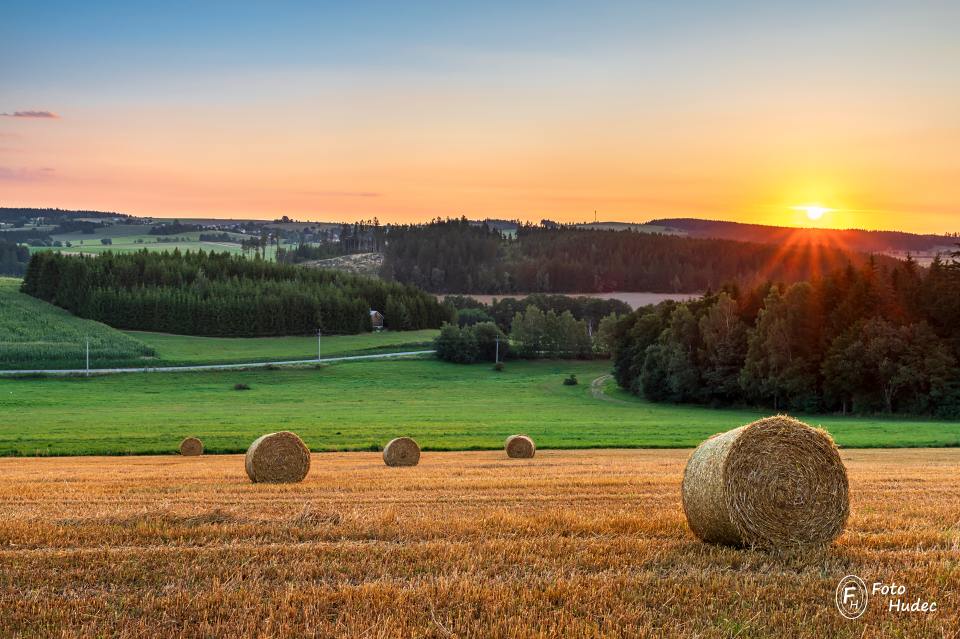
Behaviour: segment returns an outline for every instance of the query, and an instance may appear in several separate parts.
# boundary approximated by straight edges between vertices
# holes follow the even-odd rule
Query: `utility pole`
[[[318,355],[317,360],[320,361],[321,357],[321,329],[318,328],[317,333],[318,343],[317,341],[318,347]]]
[[[90,372],[90,345],[89,336],[86,339],[86,375],[89,376]]]
[[[496,335],[495,342],[496,340],[495,360],[495,364],[500,362],[499,361],[499,335]]]

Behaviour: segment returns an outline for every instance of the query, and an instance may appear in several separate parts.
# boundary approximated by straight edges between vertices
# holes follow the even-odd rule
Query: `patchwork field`
[[[189,231],[167,236],[152,235],[148,232],[153,225],[129,224],[118,224],[96,229],[94,233],[88,234],[78,232],[51,235],[52,239],[65,243],[70,242],[72,246],[55,249],[65,253],[86,254],[93,255],[108,251],[116,253],[132,252],[146,249],[151,251],[198,250],[235,253],[239,255],[243,252],[239,243],[244,236],[240,234],[230,234],[236,242],[211,242],[199,240],[200,231]],[[272,258],[277,250],[272,246],[267,248],[267,255]],[[52,249],[45,247],[32,247],[31,252]],[[106,245],[102,243],[102,239],[109,239],[112,244]],[[206,231],[203,233],[212,233],[215,231]]]
[[[466,366],[429,359],[368,361],[291,369],[162,374],[131,374],[88,378],[0,379],[0,455],[32,455],[173,453],[182,438],[191,434],[202,438],[210,452],[242,452],[259,434],[283,429],[298,432],[313,450],[367,450],[379,448],[396,435],[414,436],[424,448],[439,450],[489,449],[501,447],[506,436],[523,431],[533,436],[540,448],[693,447],[708,436],[746,423],[767,414],[748,410],[714,410],[702,407],[649,403],[607,387],[608,396],[599,396],[591,381],[610,372],[607,361],[511,361],[500,374],[487,365]],[[960,422],[874,417],[798,416],[828,429],[842,446],[873,447],[922,446],[955,446],[960,444]],[[563,386],[562,379],[572,372],[582,381],[578,386]],[[235,384],[246,384],[250,390],[234,390]]]
[[[416,468],[386,468],[376,453],[314,454],[308,479],[297,485],[253,485],[246,480],[241,456],[20,459],[0,459],[0,634],[21,637],[212,637],[223,636],[330,637],[938,637],[956,636],[960,587],[960,450],[844,451],[850,475],[852,512],[847,533],[823,552],[779,555],[700,544],[687,530],[678,494],[687,451],[540,451],[533,460],[507,460],[502,452],[426,453]],[[887,596],[873,597],[864,616],[852,622],[840,616],[833,601],[837,583],[846,574],[905,586],[904,600],[936,601],[937,613],[889,613]]]

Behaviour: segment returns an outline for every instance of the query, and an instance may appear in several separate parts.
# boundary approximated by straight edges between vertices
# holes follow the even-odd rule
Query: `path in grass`
[[[370,361],[330,365],[319,368],[107,376],[86,378],[0,380],[0,454],[93,454],[170,453],[185,435],[200,436],[210,452],[242,452],[259,434],[280,430],[295,430],[316,451],[379,448],[395,436],[413,436],[426,449],[500,449],[507,435],[527,432],[541,448],[641,447],[693,447],[708,436],[749,422],[769,413],[747,410],[715,410],[704,407],[652,403],[607,389],[619,402],[597,401],[588,384],[565,386],[562,380],[571,373],[588,380],[609,373],[609,361],[509,361],[501,374],[486,365],[467,366],[432,360]],[[803,420],[826,427],[843,447],[960,446],[960,422],[860,417],[800,416]],[[232,390],[239,383],[251,386],[249,391]]]
[[[615,403],[627,403],[620,399],[616,399],[607,395],[604,389],[605,385],[613,379],[612,374],[606,374],[598,377],[593,380],[590,387],[591,393],[594,398],[603,401]]]

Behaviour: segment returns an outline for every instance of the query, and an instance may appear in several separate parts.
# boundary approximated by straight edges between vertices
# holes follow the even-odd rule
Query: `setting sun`
[[[805,205],[794,207],[796,210],[804,212],[811,221],[816,221],[821,219],[825,213],[829,212],[831,209],[822,206],[817,204],[812,204],[810,205]]]

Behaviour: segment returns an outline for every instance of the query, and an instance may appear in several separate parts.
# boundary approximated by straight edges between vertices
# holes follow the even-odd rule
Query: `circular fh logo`
[[[851,620],[859,617],[865,612],[868,601],[868,592],[866,584],[862,579],[855,575],[847,575],[840,580],[836,592],[836,605],[841,615]]]

